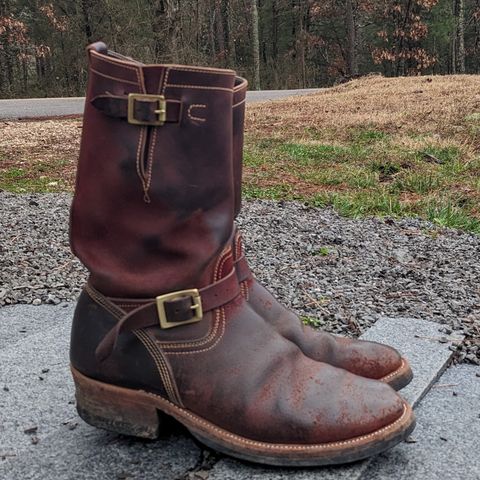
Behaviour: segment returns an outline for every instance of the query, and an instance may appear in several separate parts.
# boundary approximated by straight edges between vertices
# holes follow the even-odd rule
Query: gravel
[[[244,203],[243,213],[238,223],[245,236],[247,256],[256,275],[280,300],[311,323],[332,332],[358,336],[381,316],[421,318],[445,324],[439,331],[439,342],[456,330],[468,335],[466,342],[456,348],[456,360],[480,365],[480,237],[463,232],[438,228],[427,222],[414,219],[400,220],[371,218],[359,220],[343,218],[330,209],[311,208],[295,202],[253,201]],[[0,191],[0,306],[21,303],[36,305],[61,303],[75,300],[87,276],[85,269],[71,254],[68,242],[68,217],[71,194],[38,194],[16,195]]]

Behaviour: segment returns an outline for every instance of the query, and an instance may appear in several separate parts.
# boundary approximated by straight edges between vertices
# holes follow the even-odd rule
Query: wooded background
[[[83,94],[86,82],[85,45],[101,39],[112,49],[148,62],[197,64],[233,68],[249,79],[251,88],[276,89],[326,86],[372,72],[380,72],[386,76],[430,74],[480,73],[480,0],[152,0],[56,0],[52,1],[0,0],[0,97],[67,96]]]

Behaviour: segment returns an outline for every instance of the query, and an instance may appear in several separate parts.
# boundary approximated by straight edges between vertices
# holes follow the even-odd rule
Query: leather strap
[[[237,276],[238,282],[241,283],[254,277],[253,276],[253,275],[248,264],[246,257],[242,254],[240,258],[236,260],[234,264]]]
[[[159,325],[159,322],[156,299],[147,299],[144,304],[132,311],[120,320],[106,335],[98,346],[95,353],[98,360],[102,361],[109,357],[115,348],[117,341],[119,335],[124,332]],[[202,303],[202,308],[204,313],[213,310],[229,303],[241,294],[240,288],[236,274],[235,269],[231,270],[230,274],[218,281],[206,287],[199,290]],[[169,309],[166,308],[167,316],[174,309],[178,310],[173,318],[169,318],[169,321],[177,321],[188,320],[191,310],[191,301],[188,299],[175,299]]]
[[[90,103],[97,109],[106,115],[115,118],[124,119],[128,119],[128,96],[119,96],[108,94],[100,95],[93,98]],[[154,112],[158,109],[158,101],[154,100],[140,99],[136,99],[133,108],[133,114],[135,119],[142,122],[154,122],[158,120],[158,114]],[[181,116],[182,102],[176,100],[166,99],[166,118],[165,122],[170,123],[179,123]]]

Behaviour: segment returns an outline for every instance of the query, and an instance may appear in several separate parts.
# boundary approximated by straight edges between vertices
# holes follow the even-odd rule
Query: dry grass
[[[20,193],[31,191],[61,191],[71,189],[74,184],[75,168],[78,155],[81,131],[81,119],[67,119],[65,120],[44,120],[0,123],[0,188],[2,188]]]
[[[310,137],[306,132],[312,131],[318,133],[318,140],[325,140],[341,142],[349,140],[349,130],[370,127],[386,133],[401,136],[406,134],[425,135],[435,134],[445,137],[452,135],[458,140],[463,140],[471,144],[472,137],[466,117],[478,112],[477,125],[480,119],[480,76],[449,76],[390,78],[375,75],[359,79],[312,95],[250,106],[248,113],[247,132],[254,133],[260,130],[261,134],[277,138],[289,137],[299,139]],[[473,142],[478,149],[480,145],[480,137],[477,133]]]
[[[332,205],[344,214],[355,216],[368,215],[421,216],[441,225],[460,228],[480,233],[480,76],[421,77],[389,79],[378,76],[370,76],[308,96],[261,104],[250,104],[247,109],[245,165],[245,194],[252,198],[300,199],[318,205]],[[0,188],[18,192],[71,190],[73,184],[81,127],[79,119],[0,123]]]

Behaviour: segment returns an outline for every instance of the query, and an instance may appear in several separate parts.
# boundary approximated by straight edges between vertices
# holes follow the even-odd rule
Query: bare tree
[[[452,40],[452,69],[453,73],[465,73],[466,69],[465,56],[465,0],[453,0],[453,10],[455,22],[455,27]]]
[[[357,75],[359,71],[357,49],[358,49],[357,36],[357,25],[355,11],[354,0],[346,0],[346,16],[345,20],[346,24],[348,49],[347,50],[347,72],[348,76],[353,77]]]
[[[254,75],[253,84],[255,90],[260,90],[261,86],[260,77],[260,55],[259,32],[259,18],[258,11],[257,0],[251,0],[252,31],[252,35],[253,59]]]

